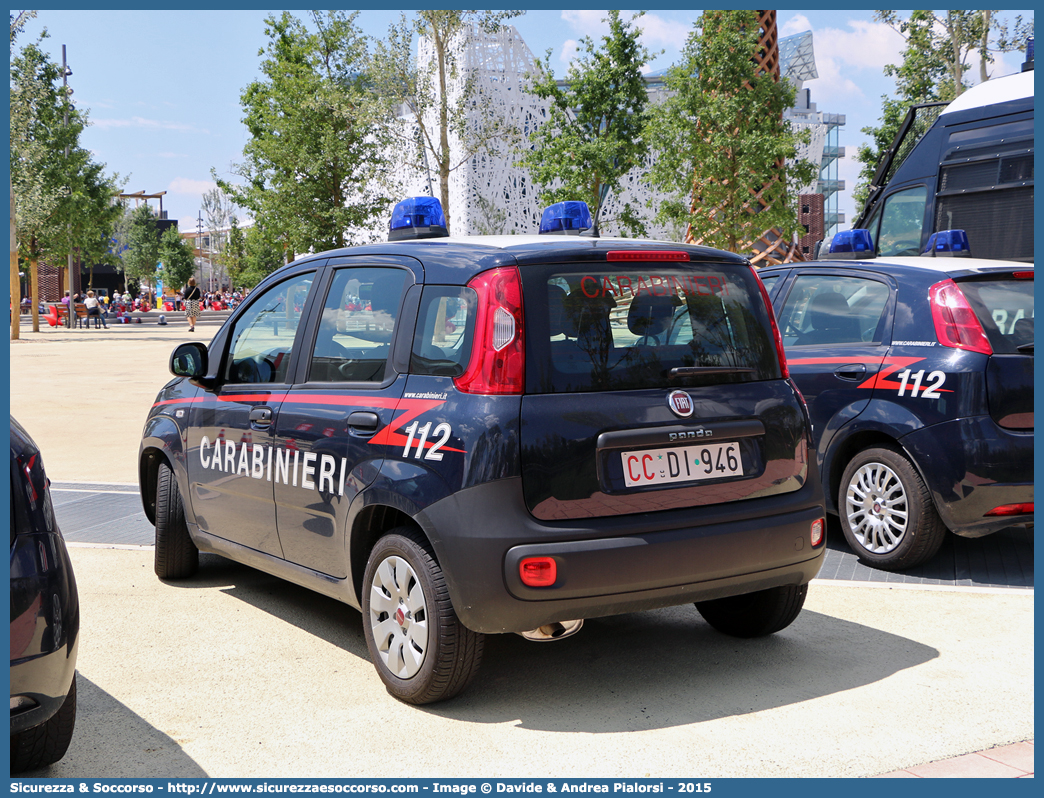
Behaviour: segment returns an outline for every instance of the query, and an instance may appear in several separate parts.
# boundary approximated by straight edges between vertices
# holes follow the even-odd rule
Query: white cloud
[[[563,44],[560,56],[560,61],[565,64],[570,64],[576,57],[578,50],[578,42],[573,39],[567,39]]]
[[[641,31],[640,42],[649,49],[655,51],[665,48],[669,50],[680,50],[684,45],[687,37],[691,30],[691,25],[683,25],[654,14],[647,13],[635,21],[635,26]],[[598,42],[601,37],[609,33],[608,17],[610,12],[603,10],[568,10],[561,13],[562,20],[570,26],[578,34]],[[575,57],[578,46],[576,40],[570,39],[565,43],[561,56],[562,62],[569,63]],[[621,17],[625,20],[630,21],[633,12],[621,11]]]
[[[179,177],[172,180],[167,189],[168,193],[175,194],[184,194],[201,196],[212,189],[216,188],[216,183],[212,181],[200,180]]]
[[[813,28],[807,17],[802,14],[798,14],[787,20],[779,30],[780,37],[784,37],[803,32]]]
[[[642,44],[651,49],[657,50],[663,47],[678,50],[682,49],[691,30],[691,25],[682,25],[655,15],[648,13],[635,22],[642,32]]]
[[[833,28],[814,29],[814,47],[818,64],[821,57],[831,59],[849,68],[881,70],[886,64],[901,62],[901,54],[905,43],[901,35],[885,24],[861,20],[852,20],[848,22],[849,31]]]
[[[91,119],[92,125],[104,129],[127,128],[139,128],[155,130],[168,130],[192,132],[198,132],[209,134],[209,130],[198,128],[184,123],[162,120],[148,119],[136,116],[128,119]]]

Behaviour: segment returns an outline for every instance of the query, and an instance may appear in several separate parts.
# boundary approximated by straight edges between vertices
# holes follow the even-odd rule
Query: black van
[[[974,258],[1033,261],[1034,105],[1032,60],[1028,70],[973,86],[948,105],[938,103],[912,107],[899,133],[871,183],[869,201],[852,228],[869,230],[878,257],[919,256],[933,232],[960,228],[966,232]]]

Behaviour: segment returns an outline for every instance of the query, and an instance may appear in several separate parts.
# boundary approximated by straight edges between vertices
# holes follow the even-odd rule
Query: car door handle
[[[350,430],[357,433],[366,434],[371,434],[377,431],[379,424],[379,417],[376,413],[365,411],[357,411],[351,413],[347,420],[347,424]]]
[[[834,371],[835,376],[841,379],[852,381],[856,381],[862,379],[866,374],[866,365],[861,363],[843,365]]]
[[[265,406],[259,406],[251,409],[249,413],[249,420],[252,427],[257,428],[266,428],[270,426],[272,421],[272,408]]]

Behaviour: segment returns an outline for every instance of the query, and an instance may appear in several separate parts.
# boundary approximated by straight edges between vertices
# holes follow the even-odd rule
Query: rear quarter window
[[[757,280],[748,266],[692,263],[685,266],[635,263],[624,266],[595,262],[523,269],[526,334],[527,391],[536,393],[596,391],[697,386],[711,383],[774,379],[780,376],[768,317]],[[737,369],[705,375],[672,375],[671,369],[696,366]]]
[[[1000,354],[1013,354],[1019,351],[1018,347],[1033,343],[1034,327],[1034,279],[1013,279],[974,280],[962,281],[958,284],[979,319],[995,353]]]

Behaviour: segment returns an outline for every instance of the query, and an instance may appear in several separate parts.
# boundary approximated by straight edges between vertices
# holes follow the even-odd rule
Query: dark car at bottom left
[[[80,623],[77,587],[68,551],[56,520],[40,449],[26,431],[12,416],[10,439],[11,540],[10,559],[11,593],[10,652],[11,770],[12,774],[44,767],[63,758],[73,737],[76,713],[76,664]]]

